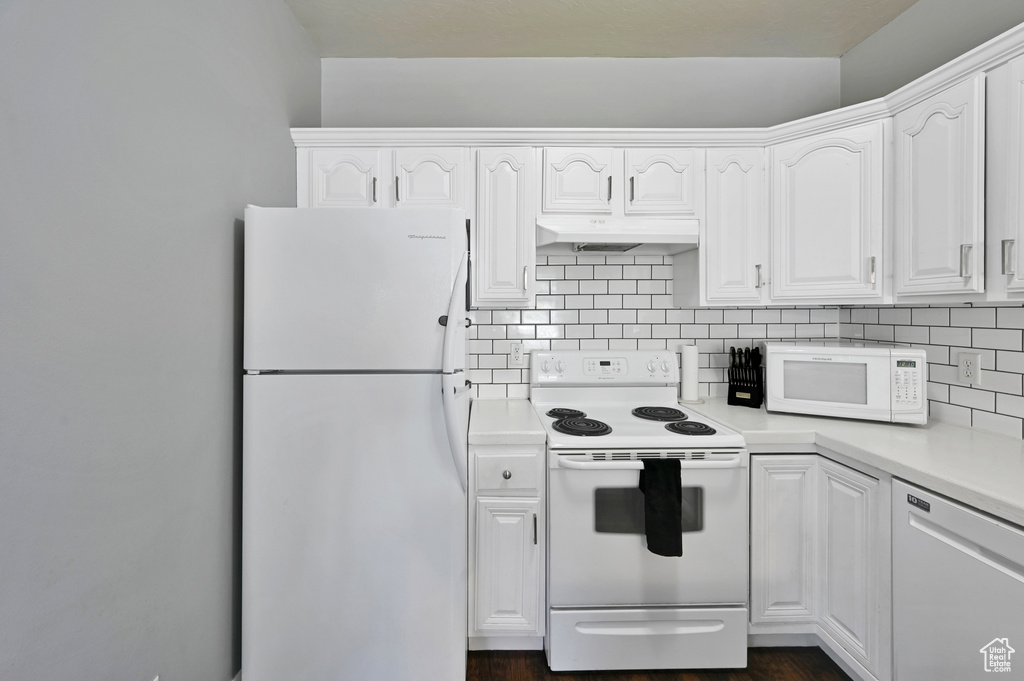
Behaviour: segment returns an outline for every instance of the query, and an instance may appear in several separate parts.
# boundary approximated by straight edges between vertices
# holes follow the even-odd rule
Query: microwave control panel
[[[920,358],[907,358],[893,357],[894,401],[894,407],[917,407],[923,403],[925,381],[924,374],[925,361]]]

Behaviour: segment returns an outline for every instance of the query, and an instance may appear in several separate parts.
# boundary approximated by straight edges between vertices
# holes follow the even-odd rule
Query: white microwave
[[[845,343],[802,343],[768,342],[765,346],[765,403],[768,411],[785,412],[924,425],[927,421],[927,399],[926,394],[927,364],[924,349],[881,345],[877,346]]]

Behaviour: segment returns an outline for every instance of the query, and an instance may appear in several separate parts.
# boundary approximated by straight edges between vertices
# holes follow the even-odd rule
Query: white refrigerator
[[[245,211],[242,526],[242,673],[245,681],[407,681],[426,679],[461,681],[465,678],[467,623],[467,508],[466,495],[468,400],[465,364],[467,233],[463,211],[444,209],[330,209],[264,208],[249,206]]]

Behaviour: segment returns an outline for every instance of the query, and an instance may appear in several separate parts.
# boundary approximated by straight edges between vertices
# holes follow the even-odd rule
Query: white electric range
[[[670,351],[569,351],[532,354],[530,398],[547,432],[548,488],[548,631],[545,646],[551,670],[644,669],[742,667],[746,665],[748,550],[748,454],[741,434],[680,407],[678,355]]]

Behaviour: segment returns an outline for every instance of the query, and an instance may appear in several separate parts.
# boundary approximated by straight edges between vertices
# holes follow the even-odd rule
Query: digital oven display
[[[897,368],[916,368],[916,360],[897,360]]]
[[[599,362],[600,366],[605,367],[611,366],[611,362],[607,360],[602,360],[600,361]]]

